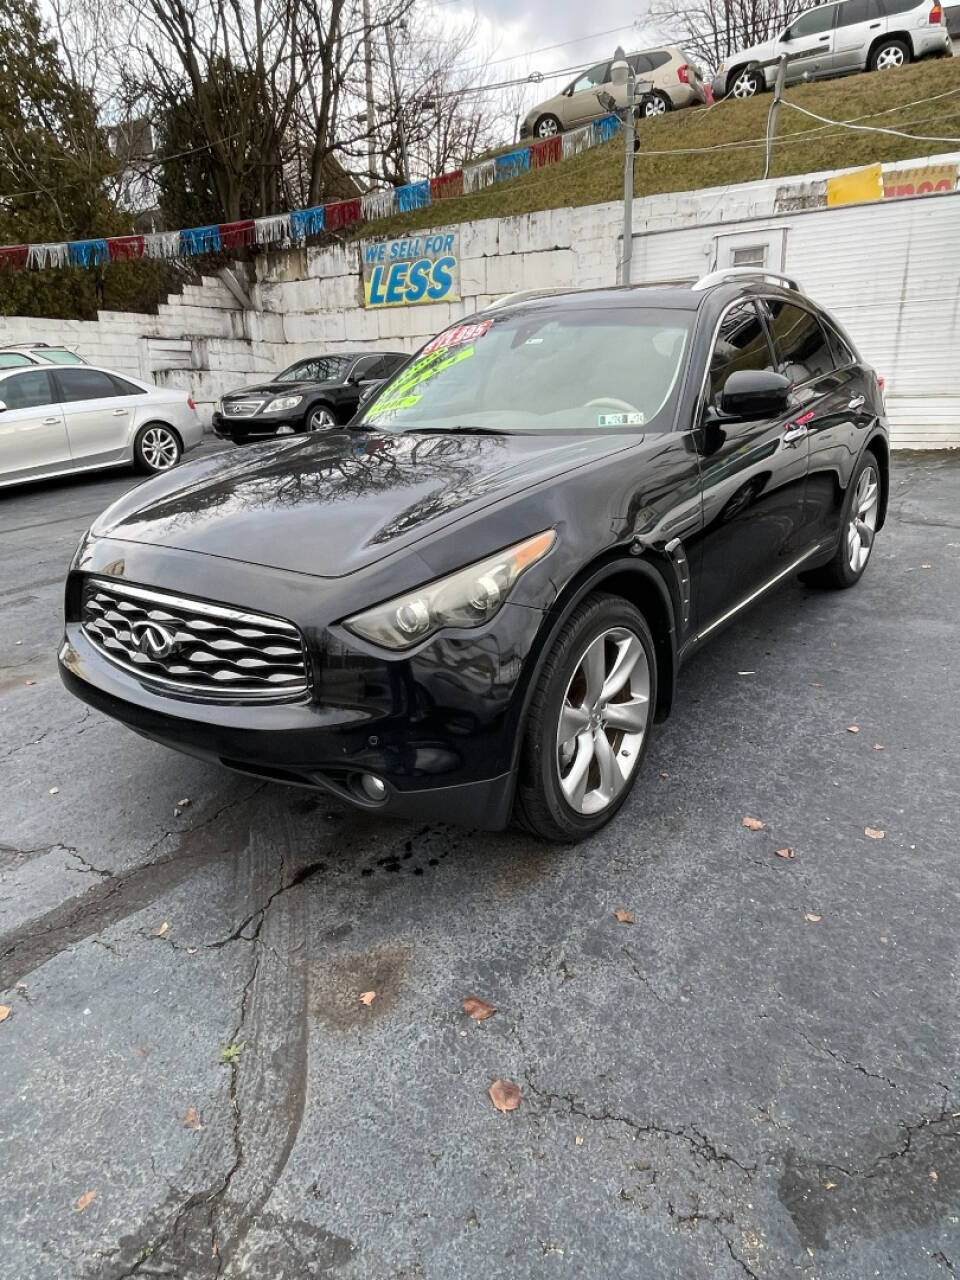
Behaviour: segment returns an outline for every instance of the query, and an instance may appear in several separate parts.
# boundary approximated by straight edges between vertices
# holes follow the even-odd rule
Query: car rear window
[[[123,395],[140,395],[145,394],[144,388],[127,381],[115,374],[110,374],[109,377],[115,388],[116,394]]]
[[[879,0],[880,8],[881,12],[887,16],[895,16],[912,10],[920,7],[916,0]]]

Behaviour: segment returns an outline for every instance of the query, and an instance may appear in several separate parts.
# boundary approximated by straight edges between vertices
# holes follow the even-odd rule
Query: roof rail
[[[691,286],[693,290],[702,291],[730,281],[754,279],[778,284],[800,292],[800,286],[796,280],[782,273],[756,267],[744,266],[724,268],[707,274]]]

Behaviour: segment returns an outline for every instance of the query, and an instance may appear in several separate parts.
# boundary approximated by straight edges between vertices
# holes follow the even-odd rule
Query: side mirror
[[[728,376],[719,397],[718,406],[723,417],[748,421],[777,416],[787,410],[791,383],[784,375],[768,370],[736,370]]]
[[[787,42],[791,41],[792,37],[791,31],[789,28],[781,34],[780,41],[783,42]]]
[[[0,412],[6,411],[7,407],[6,402],[0,400]]]

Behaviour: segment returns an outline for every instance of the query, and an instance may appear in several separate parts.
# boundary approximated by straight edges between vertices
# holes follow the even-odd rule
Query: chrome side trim
[[[795,571],[806,561],[823,549],[823,543],[818,543],[734,606],[697,634],[697,641],[701,640],[740,611],[749,605],[784,578]]]

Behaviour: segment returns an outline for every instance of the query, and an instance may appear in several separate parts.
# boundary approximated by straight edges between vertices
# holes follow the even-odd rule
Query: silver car
[[[773,86],[779,59],[787,54],[786,84],[864,71],[891,70],[928,55],[948,56],[952,48],[941,4],[934,0],[841,0],[809,9],[793,20],[776,39],[735,53],[722,63],[712,84],[716,95],[748,98]]]
[[[520,136],[544,139],[583,125],[608,113],[598,100],[598,93],[603,92],[613,97],[621,109],[626,105],[626,88],[613,84],[610,78],[612,61],[608,59],[582,73],[559,94],[538,104],[529,111],[520,128]],[[706,98],[698,69],[682,50],[671,45],[627,55],[627,60],[632,66],[637,80],[652,84],[652,91],[644,97],[640,113],[647,118],[678,108],[703,104]]]
[[[91,469],[132,464],[145,473],[164,472],[177,464],[184,453],[200,444],[204,432],[192,398],[185,392],[161,389],[136,378],[85,365],[0,368],[0,486]]]

